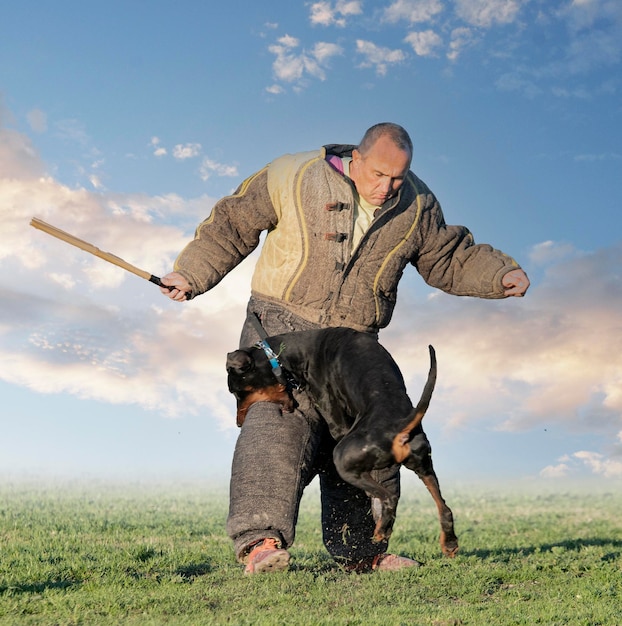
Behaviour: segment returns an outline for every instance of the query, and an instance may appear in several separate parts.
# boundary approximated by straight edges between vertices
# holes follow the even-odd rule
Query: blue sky
[[[187,304],[170,303],[153,285],[28,226],[34,215],[158,275],[163,275],[218,198],[231,192],[243,179],[282,153],[313,149],[325,143],[356,143],[370,124],[394,120],[409,129],[415,145],[413,168],[441,200],[447,222],[468,225],[478,242],[489,243],[518,259],[533,281],[527,297],[493,302],[451,297],[428,288],[412,268],[401,282],[397,312],[381,339],[401,366],[413,398],[418,397],[427,371],[427,343],[436,346],[440,377],[425,423],[442,483],[493,478],[542,481],[595,479],[605,484],[622,478],[622,189],[622,4],[617,0],[434,0],[211,3],[185,0],[23,1],[4,10],[0,26],[0,265],[4,283],[0,322],[0,389],[3,398],[0,476],[173,476],[226,480],[236,436],[233,399],[226,390],[224,355],[237,346],[254,260],[250,257],[213,291]]]

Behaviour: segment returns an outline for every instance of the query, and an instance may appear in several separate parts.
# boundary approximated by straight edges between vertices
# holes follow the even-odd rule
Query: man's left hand
[[[530,281],[525,273],[522,269],[516,269],[505,274],[502,278],[502,285],[506,288],[504,294],[506,297],[511,296],[520,297],[524,296],[530,285]]]

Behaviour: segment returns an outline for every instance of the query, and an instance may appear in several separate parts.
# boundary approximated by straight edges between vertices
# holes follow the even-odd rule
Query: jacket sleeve
[[[257,247],[262,231],[271,229],[277,224],[277,218],[268,192],[266,167],[244,181],[233,195],[221,199],[214,206],[209,217],[198,226],[193,240],[181,252],[175,262],[174,269],[185,277],[191,285],[191,298],[203,293],[216,285]]]
[[[421,227],[422,239],[418,256],[413,263],[421,275],[428,284],[453,295],[470,296],[485,298],[504,298],[504,288],[501,282],[502,277],[508,272],[519,267],[515,260],[498,250],[487,244],[476,244],[471,233],[465,226],[446,225],[440,205],[432,194],[427,194],[426,207],[421,216]]]

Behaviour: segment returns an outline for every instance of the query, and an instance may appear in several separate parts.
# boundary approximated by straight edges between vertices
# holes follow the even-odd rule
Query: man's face
[[[388,136],[380,136],[364,156],[357,149],[353,150],[352,161],[350,168],[350,177],[353,181],[360,196],[365,200],[375,206],[380,206],[390,198],[396,195],[409,169],[411,156],[408,151],[401,150]]]

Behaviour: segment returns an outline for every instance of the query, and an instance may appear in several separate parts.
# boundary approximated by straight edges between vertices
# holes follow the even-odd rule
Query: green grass
[[[619,489],[548,492],[444,489],[454,513],[462,550],[454,560],[441,557],[434,504],[423,488],[408,475],[390,550],[424,561],[424,567],[411,571],[365,575],[347,574],[334,565],[320,542],[318,494],[313,486],[304,497],[290,572],[251,577],[243,575],[224,529],[227,506],[226,488],[196,485],[89,485],[41,486],[31,482],[0,483],[0,624],[134,624],[138,625],[163,624],[335,624],[510,625],[622,625],[622,495]]]

